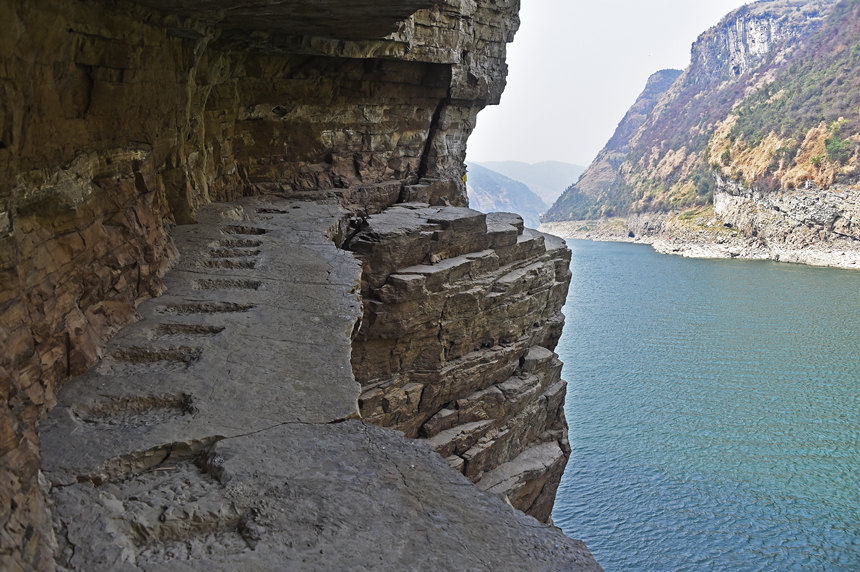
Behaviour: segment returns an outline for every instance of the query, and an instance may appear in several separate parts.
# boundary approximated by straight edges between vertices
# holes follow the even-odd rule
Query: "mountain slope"
[[[693,255],[738,256],[860,268],[860,0],[765,0],[737,9],[699,37],[692,47],[691,64],[658,100],[629,141],[627,149],[619,149],[619,140],[613,137],[577,185],[551,208],[543,220],[552,222],[615,216],[626,217],[630,236],[654,241],[656,249]]]
[[[540,197],[531,191],[527,185],[471,162],[468,166],[468,174],[467,191],[471,208],[486,212],[513,212],[522,216],[526,225],[535,228],[539,225],[541,213],[545,211],[547,207]]]
[[[661,70],[652,75],[648,80],[645,88],[617,127],[612,137],[578,181],[569,187],[544,216],[544,220],[553,221],[573,219],[591,219],[603,216],[612,216],[617,211],[624,211],[630,205],[624,185],[616,185],[620,167],[626,158],[630,148],[630,143],[646,120],[661,96],[667,91],[682,72],[678,70]]]
[[[572,200],[551,209],[545,220],[564,220],[610,213],[621,215],[637,212],[662,212],[712,204],[715,178],[711,167],[731,160],[719,143],[729,137],[734,144],[743,135],[736,151],[757,146],[773,131],[779,133],[786,148],[776,147],[788,167],[804,157],[794,157],[807,133],[822,122],[829,124],[844,116],[840,139],[848,139],[857,132],[854,118],[860,111],[852,102],[857,96],[856,42],[857,0],[766,0],[737,9],[701,36],[692,47],[691,64],[654,105],[620,157],[616,156],[610,166],[619,165],[602,178],[612,181],[612,191],[596,197],[598,208],[582,209]],[[617,151],[617,141],[610,141],[589,169],[600,167],[608,153]],[[734,116],[743,117],[737,130],[725,125]],[[813,106],[809,100],[818,90],[827,89]]]
[[[544,161],[532,164],[518,161],[486,161],[473,163],[489,169],[513,179],[524,183],[548,205],[552,204],[562,193],[566,189],[580,177],[585,170],[584,166],[558,161]]]
[[[752,94],[718,126],[711,140],[711,165],[722,177],[734,179],[762,190],[792,189],[809,182],[826,189],[836,183],[857,184],[858,178],[858,154],[860,150],[860,0],[843,0],[832,9],[824,26],[798,49],[786,66],[773,66],[774,80]]]

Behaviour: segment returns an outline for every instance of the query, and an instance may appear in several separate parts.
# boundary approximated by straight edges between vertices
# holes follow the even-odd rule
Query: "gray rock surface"
[[[193,530],[206,536],[246,509],[213,501],[179,518],[173,509],[156,518],[145,505],[162,502],[143,493],[152,488],[169,498],[185,485],[148,486],[149,480],[177,471],[194,498],[209,498],[211,480],[196,481],[194,463],[216,443],[291,423],[316,425],[357,416],[358,385],[350,374],[349,346],[359,318],[356,261],[334,247],[359,228],[344,223],[347,212],[358,222],[397,203],[420,202],[439,207],[467,205],[463,178],[466,143],[480,108],[498,102],[506,80],[505,50],[518,26],[519,0],[319,0],[201,0],[177,3],[160,0],[11,0],[0,2],[0,70],[0,362],[0,569],[53,570],[56,543],[47,488],[53,482],[62,562],[86,569],[106,566],[95,547],[122,546],[121,562],[149,561],[153,546]],[[542,256],[541,239],[509,225],[494,234],[511,242],[503,257]],[[470,244],[455,244],[462,220],[433,221],[453,251],[473,252]],[[208,208],[211,203],[268,194],[276,205],[253,200]],[[483,215],[470,211],[469,221],[487,241]],[[505,369],[515,370],[520,356],[507,349]],[[391,288],[414,288],[418,281],[406,275]],[[412,246],[426,250],[434,237],[423,233]],[[180,264],[162,281],[177,256],[174,238],[184,254]],[[71,530],[85,521],[86,539]],[[87,512],[104,501],[109,512]],[[560,332],[561,321],[550,317],[552,331]],[[386,537],[401,525],[389,520]],[[483,357],[488,368],[497,355]]]
[[[219,204],[205,209],[203,223],[176,228],[175,240],[184,254],[166,280],[168,294],[142,303],[138,310],[142,319],[113,338],[102,361],[95,369],[74,380],[61,394],[55,409],[41,428],[44,456],[42,469],[54,484],[74,482],[84,474],[98,480],[110,476],[114,460],[137,451],[258,431],[286,422],[323,423],[355,415],[358,390],[349,364],[349,335],[361,313],[358,293],[359,265],[349,254],[339,250],[319,228],[337,227],[345,212],[334,204],[245,201],[234,204]]]
[[[443,567],[467,570],[600,570],[584,545],[512,508],[499,497],[481,492],[427,445],[356,419],[359,390],[349,363],[351,338],[361,315],[358,261],[331,241],[341,237],[345,211],[335,203],[301,202],[273,199],[245,199],[235,203],[212,205],[201,211],[201,224],[176,228],[175,237],[182,256],[165,278],[169,294],[140,305],[141,320],[114,337],[100,366],[68,383],[41,429],[44,471],[53,505],[58,566],[72,570],[437,570]],[[528,370],[554,357],[548,350],[531,350]]]
[[[524,228],[522,217],[509,213],[484,214],[470,209],[404,202],[369,218],[347,244],[363,264],[362,285],[364,316],[353,345],[352,368],[363,389],[358,403],[362,418],[403,431],[408,437],[421,437],[469,479],[481,485],[484,475],[508,463],[507,477],[489,484],[515,507],[544,522],[549,520],[557,488],[570,453],[563,407],[567,384],[561,378],[561,363],[553,352],[565,318],[561,313],[570,280],[570,253],[562,240]],[[541,464],[510,462],[544,444],[554,445],[553,461]]]
[[[170,458],[153,470],[96,487],[91,483],[62,488],[54,496],[58,512],[77,511],[84,514],[63,524],[69,568],[84,570],[205,570],[437,570],[446,567],[462,570],[555,570],[598,569],[583,545],[511,508],[497,497],[481,493],[429,449],[404,439],[399,433],[354,421],[335,424],[286,424],[251,435],[222,439],[193,458]],[[94,536],[93,530],[108,531],[107,535]]]

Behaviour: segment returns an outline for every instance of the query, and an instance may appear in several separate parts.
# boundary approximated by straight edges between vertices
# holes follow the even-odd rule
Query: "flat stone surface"
[[[287,422],[324,423],[356,415],[359,386],[354,380],[349,362],[350,334],[361,313],[358,286],[360,267],[350,254],[336,248],[322,231],[336,225],[344,213],[334,204],[245,201],[230,205],[211,205],[201,215],[201,224],[178,227],[173,235],[182,257],[166,278],[168,295],[145,302],[138,308],[142,320],[120,332],[109,344],[105,358],[95,369],[68,384],[60,394],[57,406],[41,427],[44,454],[43,470],[54,482],[73,482],[77,477],[95,471],[113,457],[174,442],[244,434]],[[148,397],[186,402],[184,406],[150,423],[151,412],[142,405],[133,405]],[[141,410],[129,423],[114,420],[119,413],[82,416],[82,409]]]
[[[497,497],[480,492],[427,446],[403,439],[399,433],[354,421],[319,425],[287,424],[249,436],[225,439],[213,445],[197,463],[165,462],[160,473],[152,471],[100,487],[99,495],[90,484],[64,488],[54,495],[60,511],[86,503],[90,506],[83,518],[70,520],[65,531],[71,543],[81,543],[69,562],[73,569],[150,570],[272,570],[437,570],[447,567],[464,570],[600,570],[582,544],[510,507]],[[136,522],[128,537],[115,530],[109,542],[92,537],[92,527],[120,520]],[[148,492],[169,506],[151,506],[132,495]],[[79,550],[87,542],[91,550]]]
[[[200,224],[175,229],[181,259],[167,276],[168,294],[140,305],[141,320],[114,336],[100,365],[66,385],[48,419],[41,426],[43,470],[50,483],[60,567],[73,570],[437,570],[444,567],[469,570],[600,570],[585,546],[477,488],[426,444],[404,438],[402,433],[355,421],[359,391],[350,366],[351,338],[360,316],[359,265],[350,253],[337,249],[330,238],[339,234],[344,211],[334,204],[249,198],[235,203],[211,205],[201,212]]]
[[[548,442],[529,448],[514,459],[485,474],[484,478],[477,485],[483,490],[492,492],[503,493],[519,485],[524,479],[524,475],[540,475],[546,473],[551,466],[563,460],[563,453],[556,442]]]

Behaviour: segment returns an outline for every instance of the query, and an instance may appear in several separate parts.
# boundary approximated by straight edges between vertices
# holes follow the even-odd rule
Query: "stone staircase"
[[[362,314],[360,294],[361,263],[351,254],[334,246],[343,237],[348,213],[334,202],[304,202],[257,198],[208,206],[200,212],[200,224],[177,227],[172,234],[182,257],[165,278],[168,294],[139,305],[140,320],[114,336],[99,366],[68,383],[58,397],[58,404],[40,426],[45,486],[50,489],[59,568],[74,570],[332,570],[409,569],[542,570],[599,569],[583,545],[509,507],[498,497],[480,492],[426,445],[359,420],[358,401],[361,390],[350,365],[352,339]],[[500,383],[491,390],[520,396],[546,390],[530,376],[534,368],[555,368],[551,352],[532,349],[520,369],[526,378]],[[464,429],[470,408],[463,406],[454,422],[442,416],[431,425],[440,428],[435,437],[453,429],[465,435],[451,451],[480,446],[480,427]],[[491,481],[501,487],[505,474]]]

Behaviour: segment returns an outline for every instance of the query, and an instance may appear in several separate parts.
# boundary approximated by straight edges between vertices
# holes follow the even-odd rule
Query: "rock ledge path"
[[[40,426],[45,482],[50,489],[60,568],[75,570],[439,570],[600,570],[584,545],[506,505],[500,498],[480,491],[426,445],[358,419],[359,386],[350,367],[351,339],[361,315],[360,264],[351,254],[336,247],[348,213],[334,203],[255,198],[207,206],[200,214],[200,224],[177,227],[173,236],[182,257],[165,279],[169,292],[138,307],[141,320],[116,334],[99,366],[65,385],[51,414]]]

